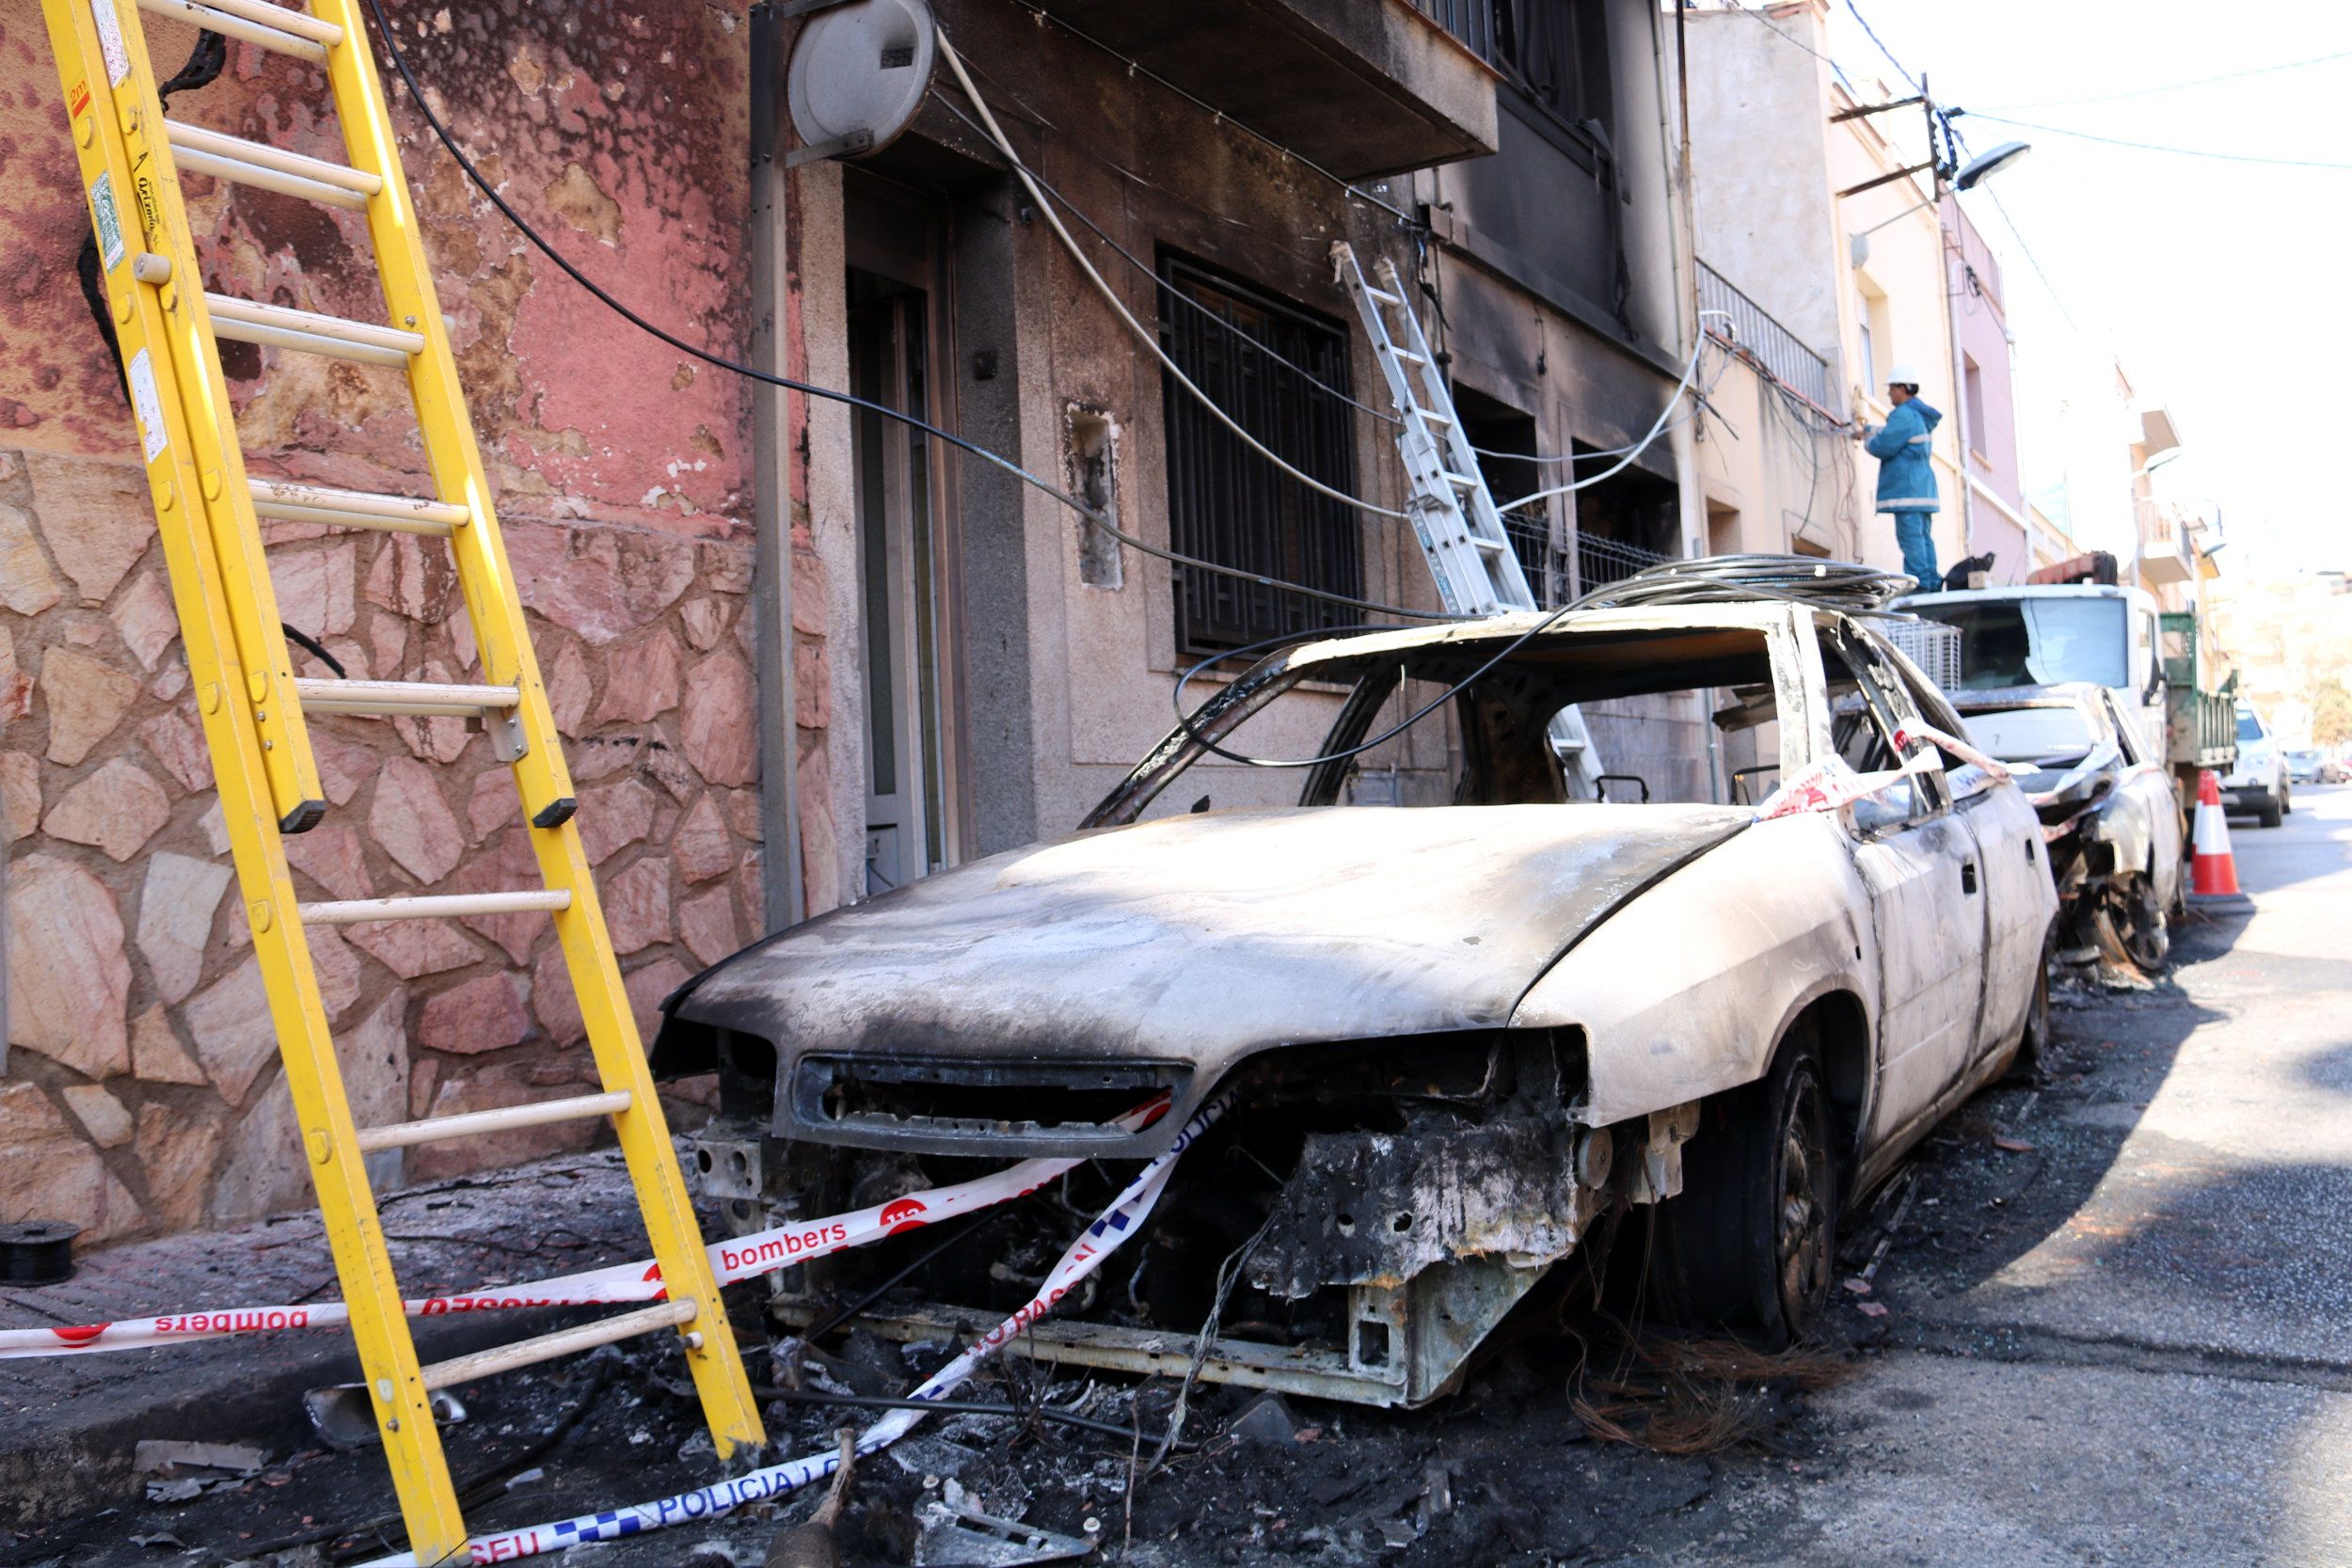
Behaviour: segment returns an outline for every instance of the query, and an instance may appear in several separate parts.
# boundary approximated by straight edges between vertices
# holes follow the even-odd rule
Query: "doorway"
[[[853,409],[851,423],[859,562],[866,768],[865,895],[887,892],[951,863],[953,849],[942,716],[937,499],[928,440],[921,433],[869,409]],[[848,277],[850,389],[855,395],[919,418],[931,420],[930,299],[924,288],[852,266]]]

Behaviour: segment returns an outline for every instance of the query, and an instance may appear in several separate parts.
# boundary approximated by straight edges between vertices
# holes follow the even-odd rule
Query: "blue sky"
[[[2352,165],[2352,4],[2225,8],[2170,0],[1855,0],[1878,35],[1912,72],[1926,72],[1937,102],[1976,111],[1957,123],[1977,150],[2011,138],[2031,141],[2033,153],[1990,185],[2050,281],[2044,287],[1994,204],[1979,193],[1963,198],[2002,258],[2011,326],[2019,343],[2021,420],[2029,490],[2054,468],[2046,441],[2037,453],[2032,407],[2045,396],[2063,339],[2110,347],[2141,394],[2173,411],[2186,451],[2153,474],[2161,494],[2221,506],[2238,569],[2352,568],[2352,418],[2339,375],[2352,254],[2352,169],[2278,167],[2138,150],[1993,121],[1993,115],[2134,142]],[[1844,0],[1830,0],[1832,53],[1848,72],[1895,77]],[[2144,89],[2333,55],[2332,61],[2158,92]]]

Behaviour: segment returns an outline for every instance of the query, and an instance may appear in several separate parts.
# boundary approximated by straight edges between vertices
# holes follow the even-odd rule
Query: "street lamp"
[[[2012,141],[2002,144],[1973,159],[1953,176],[1952,183],[1957,190],[1965,192],[2005,168],[2013,165],[2031,150],[2030,143]]]

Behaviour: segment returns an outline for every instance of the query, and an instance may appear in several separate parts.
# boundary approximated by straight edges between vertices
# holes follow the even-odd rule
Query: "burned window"
[[[1220,407],[1282,460],[1337,490],[1355,493],[1353,409],[1326,388],[1348,390],[1347,336],[1341,325],[1182,260],[1162,256],[1161,325],[1170,358]],[[1316,492],[1255,453],[1170,378],[1165,384],[1171,548],[1184,555],[1350,597],[1362,595],[1362,521],[1349,507]],[[1357,617],[1343,605],[1231,576],[1179,566],[1175,569],[1177,644],[1187,653],[1238,647],[1274,636],[1343,625]]]
[[[1416,0],[1417,8],[1495,68],[1511,87],[1574,136],[1597,160],[1596,172],[1605,179],[1612,151],[1613,88],[1604,0]]]

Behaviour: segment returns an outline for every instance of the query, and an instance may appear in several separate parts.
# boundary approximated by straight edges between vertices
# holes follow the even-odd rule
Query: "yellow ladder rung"
[[[277,5],[267,0],[202,0],[203,4],[219,10],[329,46],[341,42],[344,35],[340,26],[301,10]]]
[[[359,1149],[368,1153],[439,1141],[616,1115],[629,1107],[634,1098],[627,1090],[562,1099],[362,1129],[356,1133]]]
[[[692,1301],[670,1302],[572,1328],[421,1367],[423,1385],[429,1390],[438,1390],[564,1355],[694,1322],[700,1311]]]
[[[397,919],[464,918],[542,911],[554,912],[569,909],[573,897],[569,890],[498,892],[465,895],[436,895],[300,903],[296,910],[305,924],[342,925]]]
[[[136,0],[140,9],[248,41],[267,49],[323,65],[326,60],[327,41],[302,36],[283,22],[268,17],[251,20],[241,12],[281,12],[290,19],[294,14],[268,5],[247,5],[230,0],[218,7],[186,0]],[[341,28],[335,29],[338,41],[342,35]]]
[[[499,523],[358,0],[309,0],[316,14],[253,0],[40,0],[94,233],[191,677],[285,1076],[365,1376],[358,1396],[374,1421],[415,1556],[436,1563],[462,1556],[469,1533],[434,1421],[429,1390],[665,1328],[675,1328],[720,1459],[763,1446],[766,1437],[650,1072],[574,814],[576,798]],[[431,1367],[420,1365],[365,1165],[370,1152],[587,1118],[610,1118],[670,1300],[580,1327]],[[362,1129],[355,1125],[306,926],[544,912],[571,983],[601,1092]],[[481,723],[522,800],[539,889],[300,902],[282,835],[310,828],[326,810],[305,721],[317,713],[457,716]],[[259,518],[443,537],[490,684],[310,679],[294,673]],[[221,341],[259,343],[401,370],[414,407],[432,495],[419,498],[250,477],[232,420]],[[201,269],[178,178],[183,167],[358,212],[381,277],[387,325],[207,293],[196,307]],[[145,10],[324,65],[347,165],[167,119],[139,17]]]
[[[516,708],[521,699],[517,687],[502,686],[298,677],[294,684],[306,712],[380,716],[449,716],[472,717]]]
[[[422,352],[426,340],[420,333],[310,311],[263,304],[209,292],[206,297],[216,337],[396,368],[405,367],[410,357]]]
[[[310,522],[445,537],[470,519],[467,507],[417,498],[341,489],[249,478],[248,486],[257,515],[276,519]]]
[[[180,167],[354,211],[363,210],[368,198],[382,189],[380,178],[354,168],[174,120],[166,120],[167,133]]]

